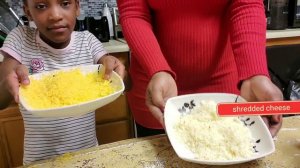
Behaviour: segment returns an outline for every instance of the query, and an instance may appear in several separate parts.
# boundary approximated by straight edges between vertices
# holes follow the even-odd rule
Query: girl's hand
[[[28,85],[30,82],[28,76],[28,69],[17,61],[11,57],[7,56],[4,59],[3,63],[1,64],[0,77],[0,94],[1,92],[0,100],[4,102],[8,102],[9,100],[14,99],[18,104],[19,100],[19,85]],[[2,104],[0,103],[3,106]]]
[[[7,75],[6,79],[6,83],[4,80],[4,86],[13,97],[16,103],[19,103],[19,85],[29,85],[30,83],[30,81],[28,77],[29,74],[27,69],[24,65],[20,65],[16,67],[15,71],[13,71]]]
[[[273,84],[271,80],[267,77],[262,75],[258,75],[250,78],[244,81],[243,82],[241,86],[241,96],[247,100],[248,101],[281,101],[283,100],[283,96],[281,92],[277,86]],[[262,117],[269,130],[273,137],[276,136],[282,125],[282,115],[275,115],[271,116],[264,116]]]
[[[100,58],[99,63],[104,65],[105,69],[104,79],[105,77],[105,79],[109,79],[111,76],[111,74],[113,70],[120,75],[123,80],[126,72],[125,70],[125,66],[120,62],[120,60],[113,56],[109,55],[106,55]]]

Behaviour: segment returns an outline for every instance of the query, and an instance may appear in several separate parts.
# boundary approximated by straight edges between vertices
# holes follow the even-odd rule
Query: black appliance
[[[0,47],[2,47],[4,42],[7,35],[6,33],[1,30],[0,31]]]
[[[16,14],[9,6],[6,2],[5,0],[0,0],[0,47],[2,47],[4,41],[8,33],[14,28],[20,24],[24,24],[23,23]]]
[[[91,17],[77,18],[77,19],[75,27],[75,31],[82,31],[87,30],[90,32],[98,39],[102,42],[107,42],[111,39],[110,38],[109,30],[108,21],[105,15],[100,18],[101,17]]]
[[[23,25],[23,23],[19,18],[16,13],[12,10],[5,1],[6,0],[0,0],[0,30],[8,34],[11,30],[20,24]]]
[[[113,14],[111,15],[113,15],[112,19],[113,21],[114,37],[115,39],[124,38],[122,31],[122,28],[120,23],[119,22],[119,12],[118,7],[114,7],[112,8]]]
[[[290,28],[295,28],[300,27],[300,0],[289,0],[289,15],[288,24]]]
[[[275,30],[286,29],[288,26],[288,15],[289,11],[288,10],[289,0],[264,0],[265,10],[265,12],[267,20],[267,29],[271,30]]]

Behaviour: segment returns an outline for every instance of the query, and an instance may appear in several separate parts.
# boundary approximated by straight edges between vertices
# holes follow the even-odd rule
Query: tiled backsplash
[[[83,14],[87,16],[99,16],[101,13],[103,6],[104,3],[107,2],[109,7],[113,7],[117,6],[116,4],[116,0],[80,0],[81,10],[81,14]],[[21,16],[24,14],[23,11],[22,7],[23,5],[23,1],[21,0],[6,0],[7,2],[18,15]]]

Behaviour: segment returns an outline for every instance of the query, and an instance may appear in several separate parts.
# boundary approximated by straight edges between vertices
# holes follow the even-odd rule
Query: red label
[[[217,107],[217,111],[220,116],[229,116],[250,115],[265,115],[294,114],[300,114],[300,101],[274,101],[272,102],[255,102],[235,103],[219,103]]]

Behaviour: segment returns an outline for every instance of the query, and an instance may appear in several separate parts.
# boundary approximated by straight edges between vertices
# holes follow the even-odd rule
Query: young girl
[[[30,73],[36,73],[58,69],[70,66],[95,64],[96,63],[103,63],[106,67],[105,75],[108,79],[113,69],[123,78],[125,68],[116,57],[108,56],[99,40],[87,31],[81,32],[74,32],[73,30],[76,22],[76,18],[79,14],[79,0],[65,0],[61,1],[53,0],[24,0],[24,10],[29,19],[36,23],[37,29],[26,27],[17,27],[8,35],[1,50],[5,57],[0,69],[0,109],[6,107],[13,99],[18,102],[18,94],[19,84],[28,85],[30,82],[28,76],[28,69]],[[41,118],[33,116],[21,106],[19,107],[23,117],[25,128],[24,151],[24,164],[39,160],[45,159],[68,152],[75,151],[80,149],[92,147],[97,145],[95,129],[95,114],[92,112],[77,118]]]

